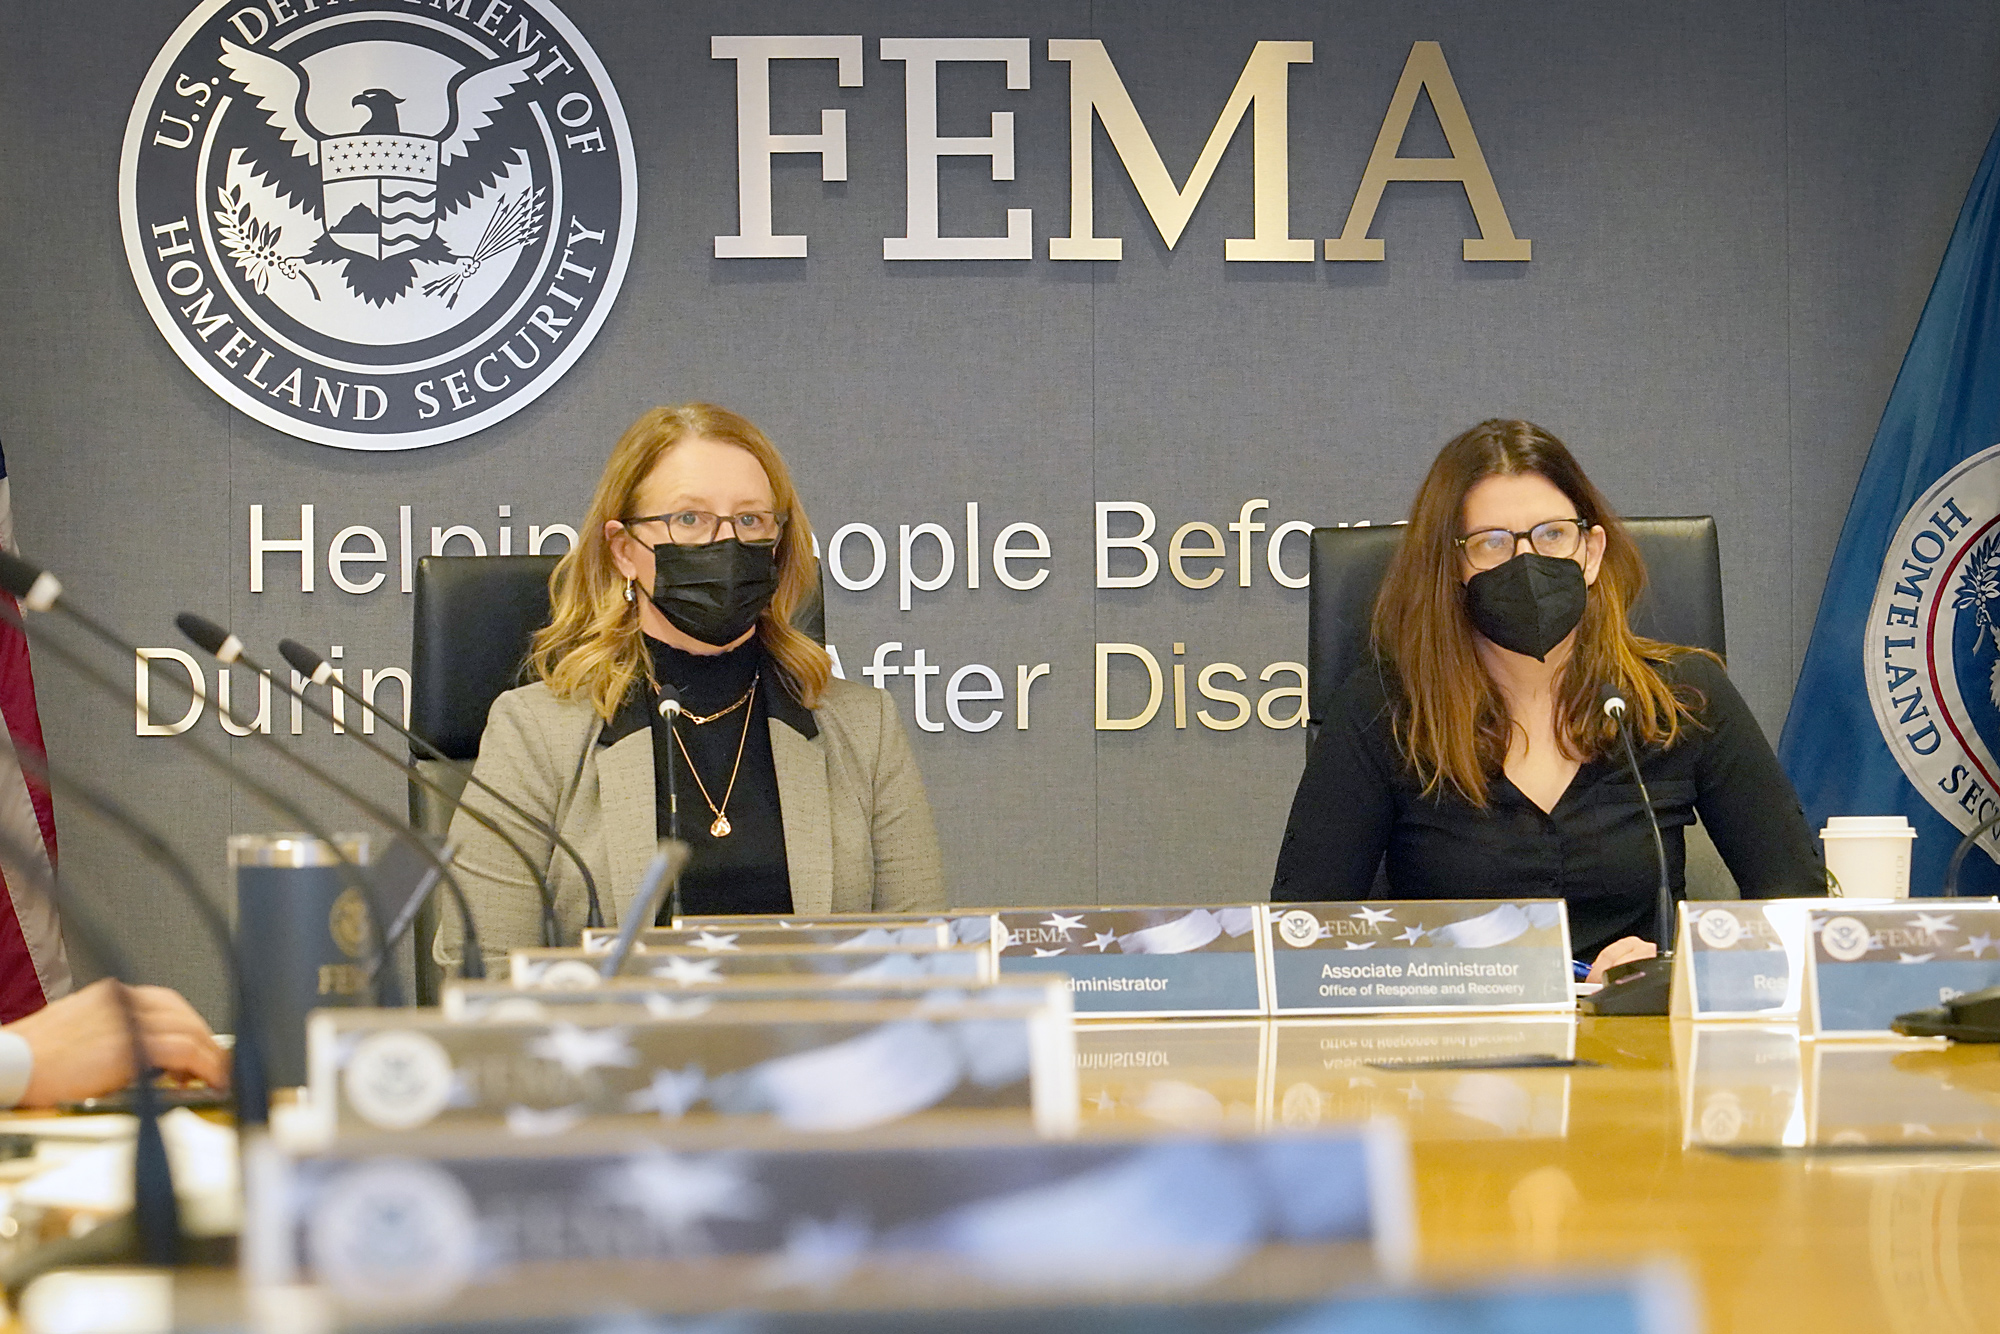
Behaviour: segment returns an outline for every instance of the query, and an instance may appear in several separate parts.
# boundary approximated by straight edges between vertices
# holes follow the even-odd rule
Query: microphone
[[[459,911],[466,942],[461,963],[462,978],[484,977],[483,955],[477,958],[477,939],[469,903],[459,883],[441,856],[399,818],[317,767],[306,762],[268,735],[235,719],[251,737],[268,746],[347,799],[426,860],[442,880]],[[185,612],[176,618],[176,626],[190,639],[225,665],[240,661],[255,672],[263,670],[243,654],[241,640],[213,623]],[[376,928],[378,955],[370,964],[378,967],[390,944],[388,935],[378,920]],[[298,694],[299,701],[321,717],[325,712]]]
[[[226,666],[239,662],[255,674],[268,671],[248,656],[240,639],[214,623],[191,613],[181,613],[174,622],[185,636]],[[525,866],[542,901],[543,944],[552,948],[561,944],[553,893],[541,871],[526,851],[493,820],[479,812],[469,811],[470,817],[499,837]],[[375,756],[401,771],[405,778],[449,801],[454,798],[437,782],[359,732],[345,734]],[[331,711],[300,694],[299,698],[304,709],[327,721],[336,721]],[[385,951],[394,944],[395,930],[381,943]]]
[[[1616,726],[1628,768],[1637,787],[1652,835],[1658,873],[1658,895],[1656,905],[1656,939],[1659,951],[1655,957],[1618,965],[1606,970],[1603,990],[1581,1002],[1587,1012],[1597,1014],[1659,1015],[1667,1014],[1672,970],[1674,903],[1664,842],[1653,803],[1641,773],[1627,723],[1628,705],[1614,685],[1608,682],[1598,689],[1602,711]]]
[[[441,763],[463,779],[466,785],[483,791],[538,833],[549,838],[573,863],[583,881],[588,905],[585,927],[600,928],[604,923],[595,879],[582,857],[553,824],[543,821],[475,775],[472,766],[446,756],[435,744],[380,712],[374,714],[389,729],[406,740],[412,748]],[[298,641],[288,638],[279,643],[280,654],[296,671],[369,709],[368,701],[344,683],[320,654]],[[545,920],[549,928],[554,929],[553,893],[546,873],[535,877],[545,896]],[[462,796],[456,803],[486,828],[496,828],[465,805]],[[425,782],[414,766],[406,766],[409,772]],[[432,790],[442,792],[435,784],[425,783]]]
[[[677,768],[675,761],[675,746],[670,744],[666,749],[666,780],[668,804],[668,838],[691,854],[691,848],[681,840],[678,804]],[[677,719],[684,710],[678,696],[678,687],[662,682],[659,688],[660,698],[656,707],[672,733]],[[678,868],[672,878],[669,899],[670,919],[680,917],[682,908]]]
[[[1978,839],[2000,825],[2000,814],[1983,821],[1964,835],[1956,846],[1948,863],[1942,886],[1942,896],[1948,898],[1959,897],[1958,884],[1963,864]]]
[[[280,793],[231,760],[211,750],[184,733],[174,737],[181,748],[221,774],[242,785],[265,804],[329,847],[344,881],[361,893],[373,933],[381,941],[382,925],[372,885],[342,851],[331,833],[303,806]],[[136,656],[137,648],[60,598],[61,586],[55,576],[8,552],[0,551],[0,589],[13,594],[30,610],[58,610],[89,633],[127,656]],[[130,695],[74,651],[52,639],[42,639],[39,647],[67,664],[86,681],[122,703],[129,703]],[[261,738],[317,780],[348,796],[348,791],[321,770],[265,737]],[[371,978],[372,1000],[382,1005],[383,979]],[[6,615],[20,624],[18,613],[7,607]],[[232,714],[232,720],[254,735],[254,731]]]
[[[675,838],[659,840],[656,853],[646,868],[631,907],[608,954],[600,966],[600,976],[607,980],[616,978],[637,940],[640,931],[656,919],[662,898],[677,891],[678,878],[692,855],[689,845]]]

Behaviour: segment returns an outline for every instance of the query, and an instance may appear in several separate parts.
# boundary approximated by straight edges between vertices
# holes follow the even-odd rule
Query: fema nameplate
[[[497,1122],[524,1139],[565,1133],[589,1121],[636,1127],[699,1118],[766,1117],[789,1130],[810,1133],[850,1132],[936,1110],[1030,1117],[1044,1134],[1071,1133],[1077,1114],[1066,1017],[1028,1007],[917,1006],[906,1000],[861,1005],[820,1003],[731,1006],[697,1017],[662,1019],[598,1012],[543,1021],[456,1023],[410,1011],[321,1011],[308,1025],[312,1106],[339,1130],[461,1129]]]
[[[1825,904],[1824,898],[1728,902],[1681,902],[1671,1011],[1676,1017],[1786,1019],[1797,1017],[1802,982],[1805,915],[1810,907]]]
[[[1248,905],[1206,908],[1067,908],[997,912],[1000,974],[1041,972],[1066,973],[1079,1016],[1188,1017],[1261,1014],[1262,1010],[1255,908]]]
[[[675,929],[777,929],[782,930],[884,927],[896,929],[940,923],[945,929],[947,944],[977,944],[990,940],[994,919],[993,913],[933,914],[832,914],[810,917],[794,915],[682,916],[671,919]]]
[[[825,995],[826,985],[815,978],[757,976],[741,977],[689,990],[669,981],[624,975],[591,988],[568,990],[556,988],[524,989],[502,982],[448,980],[440,999],[443,1016],[454,1023],[493,1020],[524,1021],[559,1017],[572,1010],[624,1009],[664,1020],[704,1015],[716,1007],[775,1001],[795,1003]],[[938,1005],[967,1006],[1049,1005],[1066,1014],[1072,1007],[1063,980],[1021,978],[1002,983],[928,977],[877,983],[842,983],[833,997],[842,1001],[919,1000]]]
[[[1830,906],[1809,910],[1806,930],[1813,940],[1801,1014],[1801,1031],[1820,1036],[1894,1036],[1890,1024],[1901,1013],[1937,1007],[1958,996],[2000,984],[2000,904],[1937,899],[1893,907]]]
[[[206,0],[180,25],[151,66],[130,113],[121,163],[119,206],[128,262],[147,309],[175,352],[217,395],[260,422],[303,439],[348,449],[400,450],[455,440],[508,418],[554,385],[586,349],[608,314],[626,272],[636,217],[636,165],[623,108],[601,62],[552,0],[465,4],[362,0],[331,4]]]
[[[1271,963],[1271,1013],[1329,1013],[1406,1010],[1456,1010],[1573,1009],[1572,973],[1565,903],[1561,901],[1436,900],[1271,905],[1262,909]]]
[[[649,1292],[698,1294],[719,1308],[770,1303],[776,1294],[853,1309],[864,1294],[905,1291],[916,1273],[929,1293],[978,1306],[1004,1292],[1043,1300],[1061,1292],[1188,1296],[1233,1285],[1262,1298],[1278,1296],[1282,1276],[1326,1286],[1407,1271],[1412,1248],[1408,1151],[1399,1128],[1388,1121],[1240,1137],[1155,1134],[1036,1141],[1025,1130],[968,1137],[911,1123],[856,1143],[740,1141],[715,1148],[629,1142],[629,1137],[578,1134],[524,1143],[481,1134],[404,1136],[290,1156],[250,1175],[243,1231],[261,1242],[243,1262],[249,1284],[317,1282],[340,1302],[417,1305],[446,1301],[475,1284],[474,1299],[504,1284],[575,1277],[585,1294],[644,1280]]]
[[[946,924],[941,921],[902,926],[829,927],[811,926],[797,928],[755,927],[644,928],[636,934],[635,947],[650,950],[681,948],[712,953],[757,948],[785,948],[891,949],[906,946],[938,947],[948,945]],[[584,949],[596,952],[609,951],[620,932],[612,928],[585,928],[580,943]]]
[[[741,978],[788,977],[824,979],[828,985],[867,984],[923,977],[946,977],[978,982],[993,979],[991,952],[984,946],[942,948],[909,947],[890,951],[825,949],[796,951],[761,949],[713,953],[699,950],[633,951],[623,960],[621,975],[649,977],[679,987],[714,985]],[[548,988],[595,988],[604,980],[599,971],[605,956],[592,950],[535,948],[510,951],[511,979],[516,986]]]

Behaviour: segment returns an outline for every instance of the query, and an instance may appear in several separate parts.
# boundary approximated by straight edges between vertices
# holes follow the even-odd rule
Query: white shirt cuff
[[[31,1045],[17,1034],[0,1029],[0,1108],[11,1108],[19,1104],[26,1092],[32,1076],[34,1059]]]

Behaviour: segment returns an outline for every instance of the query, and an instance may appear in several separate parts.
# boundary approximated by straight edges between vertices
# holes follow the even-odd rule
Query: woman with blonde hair
[[[1654,954],[1658,872],[1652,834],[1613,725],[1599,709],[1606,686],[1626,699],[1639,765],[1660,820],[1673,889],[1684,892],[1684,830],[1698,813],[1746,898],[1824,894],[1824,871],[1795,794],[1756,722],[1713,654],[1635,636],[1626,617],[1645,580],[1644,564],[1625,527],[1561,442],[1529,421],[1489,419],[1446,444],[1423,483],[1372,613],[1373,659],[1343,685],[1307,760],[1279,855],[1272,900],[1367,899],[1386,858],[1387,883],[1396,899],[1556,897],[1567,900],[1573,947],[1595,970]]]
[[[591,867],[610,926],[628,905],[658,838],[670,830],[665,769],[676,765],[680,834],[694,851],[681,883],[681,908],[689,914],[929,911],[945,905],[932,817],[914,757],[889,693],[833,678],[828,652],[792,622],[819,590],[811,529],[781,455],[752,422],[715,404],[691,403],[648,410],[624,433],[607,462],[577,542],[551,576],[552,620],[534,639],[529,665],[536,680],[495,700],[481,742],[477,775],[563,834]],[[452,825],[459,871],[489,953],[540,943],[540,896],[500,839],[462,815]],[[586,912],[583,880],[544,836],[495,809],[491,816],[549,867],[563,941],[576,940]],[[681,705],[678,717],[658,707],[669,696]]]

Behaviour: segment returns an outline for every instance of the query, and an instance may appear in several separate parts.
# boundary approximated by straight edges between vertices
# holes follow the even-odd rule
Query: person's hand
[[[1655,957],[1658,953],[1657,947],[1651,942],[1636,937],[1628,936],[1619,939],[1606,946],[1595,959],[1586,980],[1590,983],[1603,984],[1605,980],[1604,974],[1608,968],[1637,960]]]
[[[124,1087],[133,1079],[131,1036],[116,980],[102,979],[5,1027],[28,1042],[34,1057],[30,1081],[20,1105],[38,1108],[106,1094]],[[197,1078],[219,1088],[228,1085],[228,1059],[199,1015],[178,993],[164,987],[142,986],[127,989],[151,1065],[171,1075]]]

